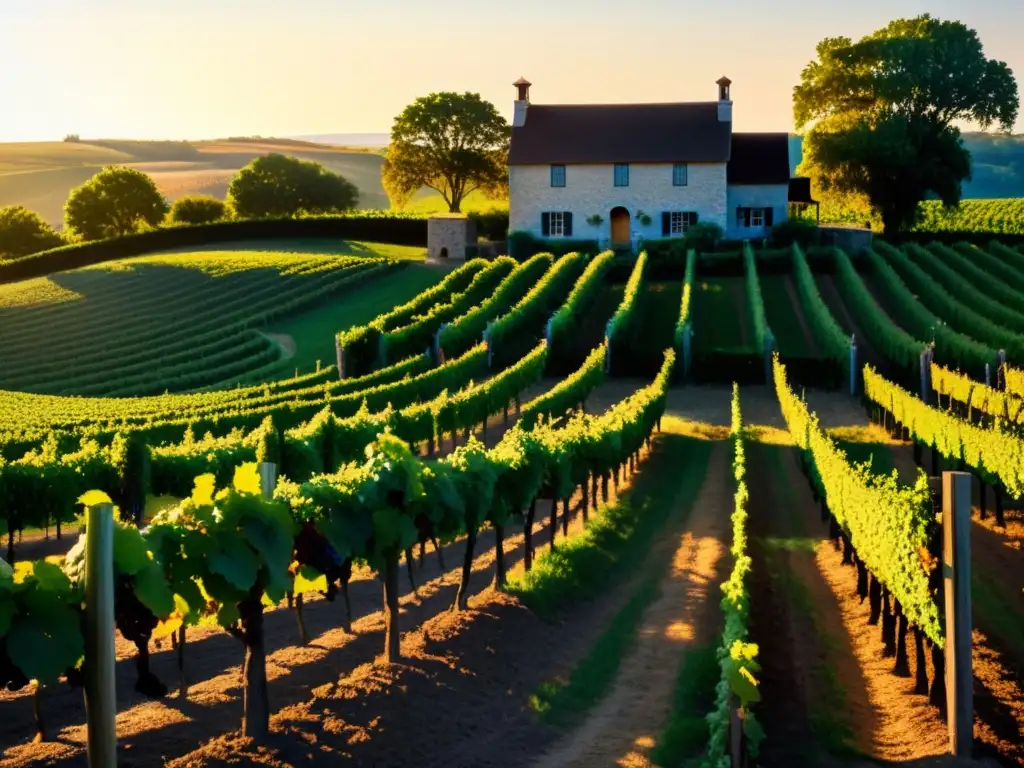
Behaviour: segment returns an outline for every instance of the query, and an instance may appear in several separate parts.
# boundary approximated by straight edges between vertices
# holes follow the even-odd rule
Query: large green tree
[[[119,166],[107,166],[82,185],[72,190],[65,205],[65,227],[77,236],[86,240],[92,240],[126,235],[137,231],[142,226],[158,226],[168,211],[168,205],[151,177],[136,169]]]
[[[970,179],[970,156],[960,139],[960,124],[1010,131],[1018,117],[1018,86],[1007,64],[986,57],[977,33],[960,22],[938,20],[926,14],[910,19],[899,19],[856,42],[847,37],[827,38],[817,45],[817,58],[806,66],[794,91],[794,115],[797,131],[805,130],[801,173],[811,176],[820,193],[861,200],[882,219],[885,231],[898,231],[914,225],[920,201],[935,195],[947,206],[956,207],[961,199],[961,182]]]
[[[36,213],[20,205],[0,208],[0,259],[20,257],[62,245],[64,239]]]
[[[273,153],[255,159],[235,176],[229,185],[228,194],[229,202],[238,218],[290,217],[300,213],[319,214],[343,211],[357,206],[359,196],[358,189],[352,183],[315,162]]]
[[[469,193],[478,190],[490,197],[507,196],[508,184],[507,160],[510,136],[509,126],[493,104],[473,93],[441,92],[418,98],[394,119],[390,142],[382,172],[382,183],[393,205],[401,209],[415,192],[424,187],[440,192],[451,212],[460,212],[462,202]]]

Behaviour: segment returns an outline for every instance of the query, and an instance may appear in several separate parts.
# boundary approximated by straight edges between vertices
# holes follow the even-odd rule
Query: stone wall
[[[821,226],[820,231],[820,241],[821,245],[837,247],[852,255],[871,247],[873,234],[870,229],[849,227],[831,226]]]

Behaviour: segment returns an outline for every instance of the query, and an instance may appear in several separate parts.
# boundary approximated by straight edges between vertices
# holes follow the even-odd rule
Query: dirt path
[[[802,331],[811,357],[817,358],[821,357],[820,349],[814,335],[804,314],[803,307],[798,293],[794,284],[792,276],[787,274],[784,277],[783,283],[787,294],[795,317]]]
[[[612,690],[586,721],[535,764],[537,768],[620,766],[650,766],[649,754],[667,716],[686,649],[711,643],[720,630],[721,618],[716,597],[717,585],[724,579],[726,542],[732,498],[729,446],[720,441],[713,449],[704,481],[686,528],[662,539],[664,545],[677,546],[670,567],[660,583],[658,599],[646,609],[635,647],[623,661]],[[651,560],[658,560],[658,551],[652,551]]]

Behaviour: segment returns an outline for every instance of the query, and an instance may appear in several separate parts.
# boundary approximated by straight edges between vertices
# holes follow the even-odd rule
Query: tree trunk
[[[590,484],[589,479],[585,479],[581,487],[582,497],[582,518],[585,525],[588,521],[589,515]]]
[[[562,527],[563,537],[567,537],[568,533],[570,516],[570,498],[563,499],[563,504]],[[555,502],[555,503],[557,507],[557,502]]]
[[[606,472],[602,475],[601,480],[602,490],[601,488],[602,498],[602,503],[607,505],[609,500],[609,473]]]
[[[184,623],[178,628],[177,647],[177,665],[179,677],[179,698],[185,700],[188,696],[188,686],[184,670],[184,666],[186,639],[186,628]]]
[[[853,547],[847,536],[844,533],[841,537],[843,546],[843,554],[842,565],[848,565],[853,563]]]
[[[56,532],[56,539],[61,541],[62,537],[62,527],[60,518],[58,517],[55,522]]]
[[[528,572],[532,569],[533,551],[533,542],[532,538],[534,518],[536,510],[537,500],[535,496],[529,506],[525,520],[524,529],[524,569]]]
[[[424,538],[419,541],[419,566],[421,569],[425,567],[426,547],[426,539]]]
[[[385,556],[385,569],[382,580],[385,615],[385,640],[384,655],[387,663],[397,663],[400,659],[399,601],[398,594],[398,582],[399,552],[393,550]]]
[[[883,649],[883,656],[888,658],[895,656],[895,618],[892,611],[891,604],[891,595],[888,589],[883,587],[883,592],[882,631],[881,635],[884,646]]]
[[[985,520],[987,513],[987,499],[986,484],[979,474],[978,478],[980,495],[979,506],[980,520]]]
[[[300,645],[304,646],[308,644],[309,638],[307,630],[305,625],[303,611],[304,601],[304,597],[302,593],[295,595],[294,603],[294,607],[299,634]]]
[[[437,553],[439,565],[442,572],[446,571],[446,567],[444,558],[443,549],[439,544],[436,538],[431,534],[431,541],[436,553]]]
[[[931,477],[939,477],[939,453],[936,446],[930,447],[931,463]]]
[[[558,500],[552,497],[551,501],[550,524],[550,549],[555,550],[555,540],[558,528],[557,509],[558,511]]]
[[[42,705],[43,685],[37,681],[33,693],[33,714],[36,733],[32,743],[40,743],[46,741],[46,736],[44,723],[42,715]]]
[[[995,504],[995,512],[996,522],[999,527],[1005,528],[1005,522],[1003,506],[1002,489],[998,482],[994,484]]]
[[[921,695],[927,695],[929,690],[928,681],[925,651],[922,631],[916,627],[913,629],[915,646],[916,668],[915,693]]]
[[[14,539],[15,532],[13,527],[9,527],[8,532],[7,557],[8,564],[13,566],[15,564]]]
[[[509,421],[509,405],[507,401],[504,406],[503,419],[503,423],[507,428]]]
[[[151,672],[150,665],[150,654],[148,642],[148,637],[143,640],[136,641],[137,654],[135,660],[137,677],[135,687],[136,692],[154,699],[163,698],[167,693],[167,688],[156,675]]]
[[[465,554],[464,557],[460,584],[453,610],[458,611],[468,610],[469,584],[471,576],[475,545],[477,537],[477,526],[475,522],[468,526]]]
[[[405,549],[405,553],[407,570],[407,576],[412,592],[418,596],[417,586],[414,575],[413,570],[414,561],[413,556],[413,551],[411,547]]]
[[[598,473],[592,473],[591,482],[591,492],[590,496],[592,508],[596,512],[598,508],[599,488],[599,478]]]
[[[906,616],[899,601],[895,599],[894,606],[898,622],[896,633],[896,659],[893,671],[895,675],[902,677],[910,677],[909,661],[907,652],[906,637],[908,626],[908,621]]]
[[[264,740],[269,730],[269,701],[266,671],[266,658],[264,640],[264,614],[261,597],[251,597],[239,606],[242,620],[242,637],[245,647],[243,709],[242,735],[259,741]]]
[[[494,525],[495,535],[495,589],[499,591],[504,591],[506,582],[505,560],[503,548],[504,529],[504,525]]]
[[[865,565],[861,559],[855,556],[854,561],[858,572],[857,589],[857,593],[860,598],[861,602],[868,596],[867,571]]]
[[[874,626],[878,624],[881,610],[881,584],[873,575],[870,580],[869,591],[870,615],[868,625]]]

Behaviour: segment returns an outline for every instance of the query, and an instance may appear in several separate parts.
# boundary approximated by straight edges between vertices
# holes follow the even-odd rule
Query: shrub
[[[21,205],[0,208],[0,258],[15,258],[56,247],[63,244],[61,236],[54,230],[36,213]]]
[[[677,267],[681,269],[685,267],[687,255],[687,248],[684,238],[644,239],[641,247],[648,255],[650,262],[651,268],[670,266]]]
[[[211,196],[201,195],[182,197],[175,201],[171,207],[169,218],[172,224],[207,224],[227,218],[228,209],[225,202]]]
[[[698,252],[710,252],[714,250],[718,242],[723,239],[724,233],[722,227],[713,222],[698,222],[689,228],[683,239],[684,251],[692,249]]]
[[[168,206],[151,177],[136,169],[118,166],[108,166],[71,192],[65,205],[65,226],[73,234],[86,240],[95,240],[126,235],[138,231],[141,225],[158,226],[168,212]]]
[[[233,178],[228,188],[228,198],[235,213],[239,218],[288,217],[304,212],[310,214],[325,214],[354,208],[358,202],[358,189],[349,181],[314,162],[272,153],[255,159]]]
[[[805,249],[817,244],[819,236],[819,228],[814,222],[804,219],[793,218],[780,222],[772,228],[770,238],[772,246],[778,248],[787,247],[796,244]]]
[[[496,209],[480,212],[471,212],[467,214],[469,219],[473,220],[476,224],[477,234],[490,241],[502,241],[508,237],[509,219],[509,209]]]
[[[510,256],[518,261],[524,261],[539,253],[549,253],[556,257],[575,252],[591,255],[596,255],[600,252],[599,243],[595,240],[579,239],[550,239],[538,238],[530,232],[525,230],[519,230],[510,233],[508,237],[508,252]]]

